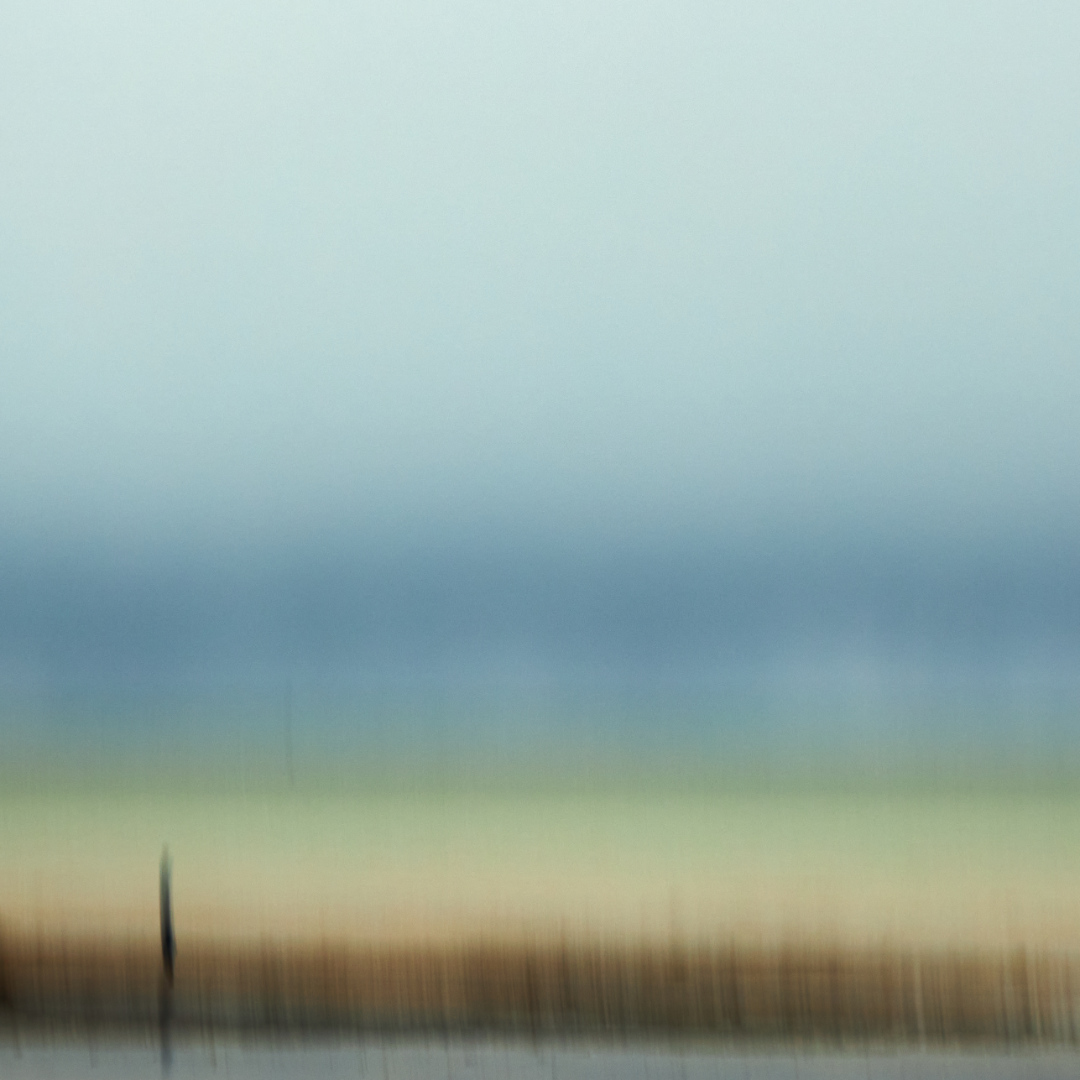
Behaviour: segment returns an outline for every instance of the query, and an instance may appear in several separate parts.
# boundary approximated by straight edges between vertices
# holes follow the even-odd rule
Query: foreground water
[[[627,1045],[417,1041],[263,1045],[231,1041],[181,1043],[173,1047],[168,1061],[163,1062],[160,1048],[149,1044],[18,1041],[0,1038],[0,1074],[7,1080],[87,1080],[102,1077],[130,1080],[169,1076],[169,1080],[196,1080],[203,1077],[256,1078],[356,1077],[377,1080],[656,1080],[833,1080],[929,1080],[939,1078],[950,1080],[1054,1080],[1080,1073],[1080,1055],[1074,1051],[1029,1050],[1007,1053],[963,1050],[890,1052],[879,1048],[808,1050],[795,1053],[762,1048],[742,1051],[696,1045],[669,1049]]]

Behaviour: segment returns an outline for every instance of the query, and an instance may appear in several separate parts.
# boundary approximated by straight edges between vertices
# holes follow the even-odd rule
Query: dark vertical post
[[[163,852],[160,869],[160,905],[161,937],[164,971],[167,984],[171,987],[174,980],[175,940],[172,921],[171,900],[171,862],[167,848]]]
[[[164,979],[161,987],[159,1020],[160,1024],[162,1075],[168,1075],[171,1067],[171,1023],[173,1000],[174,966],[176,947],[172,920],[171,899],[171,861],[166,847],[163,851],[160,867],[160,907],[161,937]]]

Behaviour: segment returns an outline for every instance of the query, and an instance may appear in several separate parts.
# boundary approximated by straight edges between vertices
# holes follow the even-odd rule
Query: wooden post
[[[172,921],[171,900],[171,862],[167,848],[163,851],[160,870],[160,903],[161,937],[164,971],[167,983],[171,987],[174,980],[174,965],[176,948]]]
[[[174,962],[176,950],[171,907],[171,861],[166,847],[163,851],[160,867],[160,905],[161,937],[164,979],[161,987],[159,1020],[160,1026],[162,1073],[168,1075],[171,1068],[171,1023],[173,1007]]]

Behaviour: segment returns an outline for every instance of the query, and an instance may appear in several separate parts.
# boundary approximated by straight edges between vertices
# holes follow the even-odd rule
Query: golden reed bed
[[[1018,951],[1009,953],[913,952],[796,946],[777,949],[583,946],[552,944],[363,947],[335,945],[232,948],[208,943],[187,943],[177,958],[174,987],[167,989],[157,945],[8,937],[0,945],[0,1012],[8,1023],[77,1029],[168,1026],[206,1032],[229,1029],[283,1033],[358,1031],[639,1037],[704,1036],[730,1039],[925,1042],[959,1041],[1076,1043],[1080,1022],[1080,967],[1074,958]]]

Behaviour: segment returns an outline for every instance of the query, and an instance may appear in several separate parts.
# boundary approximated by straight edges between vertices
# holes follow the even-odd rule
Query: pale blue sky
[[[0,527],[3,670],[49,681],[70,670],[129,672],[206,657],[335,657],[349,667],[386,655],[405,670],[512,655],[526,668],[576,663],[738,664],[742,655],[978,655],[977,668],[1070,666],[1076,657],[1080,470],[1080,9],[1074,3],[614,2],[175,3],[6,1],[0,11]]]
[[[298,520],[308,526],[501,518],[563,531],[739,526],[764,514],[781,525],[867,513],[934,533],[1029,526],[1076,529],[1080,463],[1077,429],[1080,260],[1080,12],[1069,3],[595,3],[516,5],[500,3],[12,3],[0,15],[0,339],[3,358],[0,493],[6,532],[154,535],[205,529],[212,539]]]

